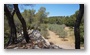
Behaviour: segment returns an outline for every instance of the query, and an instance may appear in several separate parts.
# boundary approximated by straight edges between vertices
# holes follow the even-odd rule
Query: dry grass
[[[65,49],[74,49],[74,42],[72,38],[70,37],[64,38],[68,41],[62,41],[63,38],[58,38],[60,37],[53,32],[49,30],[48,29],[50,39],[47,40],[50,42],[52,42],[57,45]]]
[[[65,27],[65,31],[67,32],[67,38],[64,39],[68,41],[62,41],[63,38],[59,38],[59,37],[60,36],[55,33],[49,30],[48,29],[49,36],[47,36],[51,38],[49,39],[48,40],[48,41],[53,43],[61,47],[61,48],[68,49],[75,49],[75,46],[74,42],[75,44],[74,31],[69,28],[70,27]],[[84,47],[81,47],[81,49],[84,49]]]

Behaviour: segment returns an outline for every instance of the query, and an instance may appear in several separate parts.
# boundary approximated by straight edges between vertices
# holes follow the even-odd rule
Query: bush
[[[63,24],[64,25],[52,24],[48,24],[49,31],[50,30],[54,32],[58,35],[59,35],[60,38],[65,38],[67,34],[68,33],[64,31],[65,25]]]
[[[41,34],[42,34],[44,38],[48,39],[51,38],[47,36],[49,35],[47,31],[48,30],[41,30]]]
[[[41,31],[41,35],[42,35],[47,39],[51,38],[47,36],[49,35],[47,29],[47,24],[41,24],[40,27]]]

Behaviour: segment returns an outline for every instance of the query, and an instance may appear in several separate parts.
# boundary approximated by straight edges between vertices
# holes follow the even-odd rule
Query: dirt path
[[[51,38],[47,40],[50,42],[52,42],[57,45],[61,47],[61,48],[68,49],[75,49],[74,46],[74,41],[71,40],[71,38],[65,38],[69,41],[62,41],[62,38],[58,38],[60,37],[53,32],[49,30],[48,29],[49,34],[48,38],[49,37]]]

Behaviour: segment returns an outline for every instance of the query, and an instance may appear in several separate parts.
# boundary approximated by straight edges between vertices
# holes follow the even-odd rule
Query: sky
[[[20,12],[22,12],[26,9],[32,9],[36,10],[37,13],[40,8],[41,7],[45,7],[46,8],[46,12],[49,12],[49,15],[47,16],[69,16],[73,14],[78,10],[79,10],[79,4],[36,4],[33,6],[23,6],[24,9],[21,8],[21,4],[20,6],[19,4]]]

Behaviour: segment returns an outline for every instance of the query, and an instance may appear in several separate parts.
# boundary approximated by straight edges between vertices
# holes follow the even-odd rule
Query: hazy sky
[[[36,10],[37,13],[40,8],[41,7],[45,7],[46,8],[46,12],[49,12],[49,15],[47,16],[69,16],[75,13],[75,11],[79,10],[79,4],[35,4],[32,8],[31,6],[24,6],[22,7],[26,9],[30,9],[34,8],[32,9]],[[20,12],[23,12],[25,10],[21,8],[20,8]],[[20,7],[20,5],[18,6]]]

